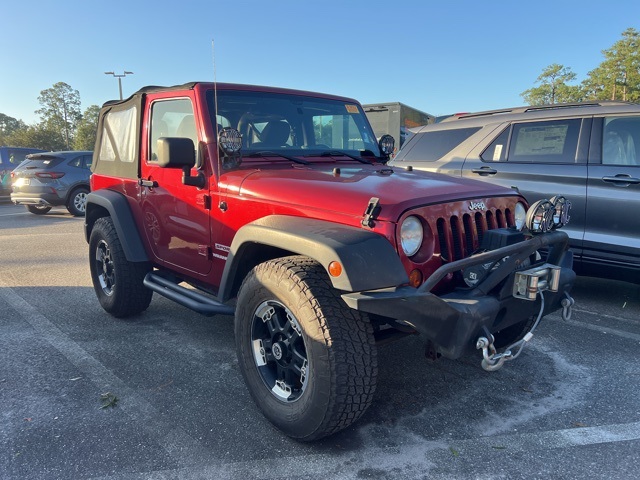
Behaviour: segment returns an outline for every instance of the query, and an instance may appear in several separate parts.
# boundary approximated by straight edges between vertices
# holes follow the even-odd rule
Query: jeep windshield
[[[340,161],[351,161],[366,157],[382,157],[374,134],[361,108],[357,103],[293,94],[223,90],[218,90],[216,96],[212,90],[207,93],[208,104],[219,130],[226,127],[236,128],[242,136],[242,151],[245,158],[259,157],[261,152],[269,152],[270,156],[279,155],[284,158],[291,157],[317,157],[325,160],[343,157]],[[214,108],[214,99],[217,96],[218,111]]]

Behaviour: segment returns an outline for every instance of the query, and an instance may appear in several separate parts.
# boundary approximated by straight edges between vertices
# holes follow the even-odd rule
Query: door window
[[[154,161],[157,160],[157,139],[164,137],[179,137],[192,139],[197,153],[198,138],[194,116],[191,101],[187,98],[163,100],[154,102],[151,112],[151,126],[149,152],[150,150],[150,160]]]
[[[567,119],[550,121],[523,123],[516,123],[499,135],[481,155],[482,160],[486,162],[506,161],[510,162],[533,163],[564,163],[568,164],[575,163],[580,129],[581,119]]]
[[[640,117],[609,117],[604,119],[603,137],[602,146],[602,164],[609,165],[636,166],[640,165],[640,156],[637,151],[640,145]]]

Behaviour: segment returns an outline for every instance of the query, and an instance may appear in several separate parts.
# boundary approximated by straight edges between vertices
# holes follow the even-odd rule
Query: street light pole
[[[117,78],[118,78],[119,91],[120,99],[121,100],[123,99],[122,88],[122,78],[132,74],[134,73],[129,71],[124,71],[123,74],[117,74],[112,71],[108,71],[110,72],[103,72],[107,75],[111,75]]]

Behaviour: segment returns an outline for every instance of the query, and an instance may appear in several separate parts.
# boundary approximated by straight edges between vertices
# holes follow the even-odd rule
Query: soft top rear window
[[[466,128],[428,131],[418,134],[414,140],[414,146],[405,155],[403,161],[436,161],[440,159],[475,133],[480,130],[480,127],[470,127]]]

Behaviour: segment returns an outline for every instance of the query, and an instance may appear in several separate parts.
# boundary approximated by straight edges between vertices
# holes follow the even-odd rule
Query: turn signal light
[[[337,277],[341,275],[343,269],[341,264],[337,261],[333,261],[329,264],[328,268],[329,274],[333,277]]]
[[[412,287],[417,288],[422,284],[423,280],[423,276],[421,271],[417,269],[415,269],[410,272],[409,277],[409,283]]]

